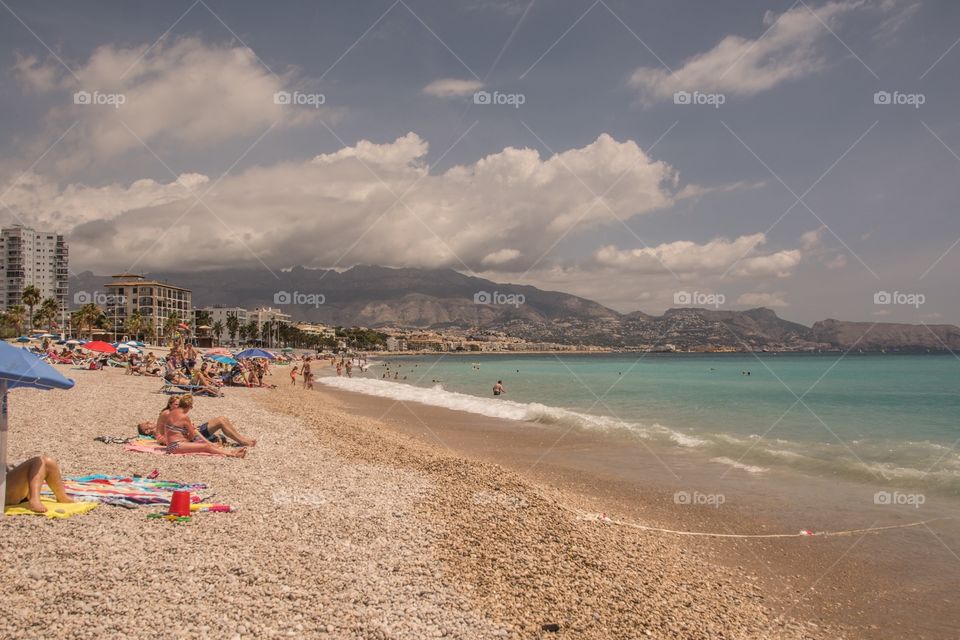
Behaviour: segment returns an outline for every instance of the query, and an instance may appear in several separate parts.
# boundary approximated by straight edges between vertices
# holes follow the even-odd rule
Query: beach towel
[[[47,498],[41,498],[41,502],[46,506],[47,510],[45,513],[37,513],[31,510],[24,505],[17,505],[7,506],[4,511],[4,516],[23,515],[41,515],[50,518],[63,519],[89,512],[97,506],[96,502],[59,503]]]
[[[128,507],[135,507],[145,505],[168,505],[173,490],[187,490],[194,492],[205,490],[207,485],[200,483],[181,483],[135,477],[111,476],[96,474],[86,476],[65,478],[64,487],[66,494],[76,500],[84,502],[97,502]],[[42,494],[51,494],[48,489],[43,489]]]
[[[138,452],[156,454],[167,454],[165,446],[160,444],[153,438],[144,438],[140,437],[124,445],[124,450],[134,452]],[[187,453],[176,453],[171,455],[214,456],[217,454],[202,452],[191,452]]]

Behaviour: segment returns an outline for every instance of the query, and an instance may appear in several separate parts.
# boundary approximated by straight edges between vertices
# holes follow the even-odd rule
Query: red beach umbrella
[[[104,353],[116,353],[117,349],[111,345],[102,341],[92,341],[82,345],[82,348],[93,351]]]

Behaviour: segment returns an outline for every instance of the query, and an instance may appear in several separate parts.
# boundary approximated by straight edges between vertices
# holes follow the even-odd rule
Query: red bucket
[[[170,504],[169,513],[178,516],[190,516],[190,506],[191,502],[190,497],[190,492],[186,490],[177,490],[173,492]]]

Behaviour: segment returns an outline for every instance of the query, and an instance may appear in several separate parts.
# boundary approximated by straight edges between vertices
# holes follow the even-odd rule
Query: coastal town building
[[[38,231],[22,225],[3,228],[0,234],[0,265],[4,274],[4,286],[0,287],[0,308],[7,309],[15,305],[22,305],[23,290],[30,285],[40,292],[41,299],[53,298],[57,301],[62,312],[68,308],[68,247],[62,235],[52,231]]]
[[[192,291],[166,282],[145,279],[142,274],[122,273],[112,276],[113,281],[105,285],[108,294],[104,311],[113,332],[116,336],[125,336],[125,322],[135,311],[139,311],[141,318],[152,327],[157,343],[164,332],[164,326],[169,318],[174,315],[179,322],[191,322],[193,318],[192,313]]]
[[[335,328],[324,324],[305,322],[301,322],[294,324],[295,328],[304,333],[310,335],[314,335],[326,338],[332,338],[336,336],[336,332]]]
[[[226,343],[231,341],[228,321],[230,317],[237,317],[238,325],[246,325],[249,321],[248,312],[246,308],[221,305],[215,305],[198,309],[197,312],[204,312],[209,315],[209,322],[208,324],[211,328],[219,326],[221,330],[218,335],[212,328],[209,334],[219,343]],[[235,334],[232,339],[235,341],[237,336]]]

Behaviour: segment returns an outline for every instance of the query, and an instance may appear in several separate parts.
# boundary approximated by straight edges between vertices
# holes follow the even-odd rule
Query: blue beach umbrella
[[[228,356],[220,355],[214,355],[209,358],[219,363],[224,364],[232,365],[237,364],[237,360]]]
[[[71,389],[74,385],[74,381],[65,377],[38,357],[26,351],[14,347],[4,342],[0,342],[0,447],[0,495],[5,496],[8,423],[8,390],[19,387],[34,388],[43,390],[56,389]]]
[[[21,336],[17,338],[16,337],[16,341],[21,343],[26,342],[30,342],[31,340],[32,339],[26,336]]]
[[[237,359],[260,358],[265,358],[273,361],[275,358],[270,352],[257,348],[252,348],[241,352],[235,356]]]

